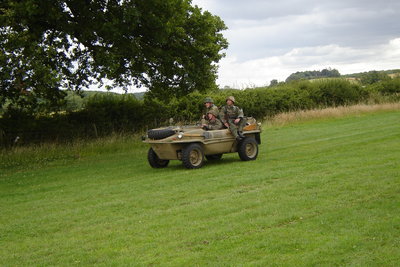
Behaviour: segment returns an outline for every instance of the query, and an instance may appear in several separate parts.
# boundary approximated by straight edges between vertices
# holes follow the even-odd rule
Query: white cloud
[[[298,71],[313,70],[321,70],[329,67],[338,69],[341,74],[346,74],[374,70],[395,69],[400,67],[400,38],[396,38],[391,40],[386,44],[367,49],[346,47],[334,45],[294,48],[283,55],[268,57],[241,62],[235,57],[228,57],[222,60],[220,64],[218,84],[221,86],[228,86],[238,88],[244,88],[250,86],[262,86],[268,84],[273,78],[283,82],[291,73]]]
[[[338,69],[340,73],[345,74],[372,70],[395,69],[400,69],[400,32],[398,19],[400,15],[400,1],[396,0],[377,1],[373,0],[339,0],[331,1],[309,0],[286,0],[274,1],[252,0],[245,1],[239,0],[193,0],[192,3],[199,6],[224,20],[229,29],[223,33],[230,44],[226,52],[227,57],[221,60],[217,83],[221,86],[227,86],[243,88],[250,86],[260,86],[268,84],[272,79],[285,80],[292,72],[310,70],[319,70],[330,67]],[[134,87],[131,91],[137,91]]]
[[[285,80],[292,72],[310,70],[319,70],[330,67],[338,69],[340,73],[345,74],[372,70],[395,69],[400,68],[400,32],[398,28],[398,18],[400,14],[400,2],[393,0],[378,2],[370,0],[323,1],[309,0],[300,1],[288,0],[282,0],[274,3],[264,1],[250,0],[245,2],[221,0],[207,6],[208,0],[204,7],[224,19],[230,29],[224,34],[231,44],[226,53],[227,57],[220,62],[219,77],[217,83],[221,86],[242,87],[267,85],[272,79]],[[201,5],[204,0],[195,0]]]

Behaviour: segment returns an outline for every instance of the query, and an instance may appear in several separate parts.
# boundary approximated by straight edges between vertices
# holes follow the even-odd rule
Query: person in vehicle
[[[243,110],[237,106],[233,105],[235,104],[235,99],[233,96],[229,96],[226,100],[227,105],[221,108],[220,117],[223,123],[231,132],[235,139],[239,141],[245,137],[242,132],[245,124],[244,113],[243,115]]]
[[[201,124],[203,125],[207,125],[208,123],[208,119],[207,115],[210,110],[214,111],[217,115],[216,117],[218,118],[219,111],[218,107],[214,105],[213,100],[211,97],[206,97],[204,101],[204,104],[205,108],[201,118]]]
[[[207,124],[203,124],[202,127],[205,130],[219,130],[224,128],[223,124],[222,123],[217,117],[218,117],[218,113],[214,110],[210,110],[207,114]]]

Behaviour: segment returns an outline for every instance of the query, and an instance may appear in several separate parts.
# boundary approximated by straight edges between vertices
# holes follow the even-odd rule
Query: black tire
[[[250,137],[245,137],[238,145],[238,153],[241,160],[244,161],[254,160],[257,158],[258,154],[258,146],[257,142],[254,138]]]
[[[171,129],[151,129],[153,130],[149,130],[147,134],[150,139],[158,140],[166,138],[175,134],[175,131]]]
[[[151,167],[156,168],[164,168],[168,166],[169,162],[169,160],[167,160],[159,159],[159,158],[152,148],[150,148],[148,152],[148,161]]]
[[[202,146],[196,143],[194,143],[189,145],[182,150],[182,162],[185,167],[189,169],[195,169],[200,168],[203,166],[204,162],[204,154]]]
[[[214,154],[212,155],[207,155],[205,156],[208,161],[219,160],[221,159],[223,154]]]

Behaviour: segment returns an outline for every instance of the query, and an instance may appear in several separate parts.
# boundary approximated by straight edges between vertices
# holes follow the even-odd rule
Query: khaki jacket
[[[217,118],[214,120],[210,120],[209,119],[208,124],[207,126],[209,130],[218,130],[223,129],[223,125],[221,121]]]
[[[237,106],[232,105],[232,106],[227,105],[221,108],[220,117],[220,118],[224,124],[230,121],[238,118],[242,118],[244,117],[243,110]]]

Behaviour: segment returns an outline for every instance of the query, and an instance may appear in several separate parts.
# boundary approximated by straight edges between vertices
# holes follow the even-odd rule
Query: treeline
[[[286,82],[305,79],[308,80],[314,79],[325,78],[340,77],[341,75],[337,69],[333,69],[327,68],[329,69],[324,69],[320,71],[319,70],[309,71],[304,71],[292,73],[291,75],[287,77]]]
[[[245,115],[254,117],[261,120],[283,112],[355,104],[360,102],[400,101],[400,78],[386,79],[366,86],[343,79],[323,79],[314,81],[300,80],[268,87],[242,90],[219,90],[207,95],[195,92],[180,98],[171,98],[169,102],[151,97],[151,94],[145,94],[143,100],[138,100],[132,95],[121,95],[109,93],[97,94],[89,97],[81,110],[59,112],[45,116],[41,116],[20,112],[5,112],[0,120],[0,141],[2,146],[8,146],[14,143],[26,143],[52,141],[64,141],[79,138],[90,138],[108,135],[114,132],[139,132],[151,128],[168,125],[171,118],[180,123],[194,123],[199,120],[203,107],[203,101],[206,96],[212,96],[216,105],[221,106],[225,104],[226,97],[230,95],[235,96],[237,105],[243,108]]]
[[[400,77],[400,70],[396,69],[383,71],[378,71],[374,70],[366,72],[356,73],[344,75],[341,75],[337,69],[326,68],[322,70],[304,71],[300,71],[293,73],[286,78],[285,82],[289,82],[301,80],[309,80],[325,78],[339,78],[339,77],[351,79],[356,80],[363,85],[367,85],[382,81],[388,80],[392,77]],[[271,84],[275,85],[278,84],[278,80],[272,80]]]

